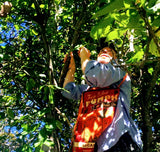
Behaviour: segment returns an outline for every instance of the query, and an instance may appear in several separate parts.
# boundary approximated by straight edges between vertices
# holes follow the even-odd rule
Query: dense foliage
[[[100,45],[99,39],[104,36],[108,42],[110,41],[114,42],[115,46],[118,51],[119,65],[129,73],[132,79],[132,97],[131,114],[141,130],[144,147],[144,152],[155,152],[160,150],[160,140],[159,133],[160,117],[159,113],[160,105],[160,8],[160,0],[94,0],[90,1],[78,0],[80,1],[72,0],[15,0],[11,1],[12,5],[11,13],[4,17],[0,17],[0,88],[0,151],[26,151],[47,151],[49,150],[57,152],[69,151],[73,126],[76,119],[79,103],[75,101],[65,99],[61,94],[63,81],[67,70],[67,66],[68,62],[63,63],[63,59],[66,53],[73,51],[76,61],[76,82],[81,83],[83,79],[80,67],[80,61],[77,52],[78,46],[83,45],[90,49],[94,60]],[[0,1],[0,5],[4,4]]]

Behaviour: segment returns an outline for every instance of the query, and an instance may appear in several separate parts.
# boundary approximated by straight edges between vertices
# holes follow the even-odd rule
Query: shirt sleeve
[[[88,86],[87,84],[85,85],[77,85],[73,82],[69,82],[69,84],[68,82],[64,89],[67,91],[62,91],[62,95],[67,98],[70,99],[76,100],[80,100],[81,96],[82,93],[87,90]]]
[[[113,66],[111,63],[106,64],[102,64],[97,61],[93,60],[92,60],[88,62],[85,70],[85,75],[88,86],[89,85],[93,87],[105,87],[109,86],[114,83],[118,82],[119,80],[123,79],[123,78],[125,74],[125,72],[123,71],[118,67]]]

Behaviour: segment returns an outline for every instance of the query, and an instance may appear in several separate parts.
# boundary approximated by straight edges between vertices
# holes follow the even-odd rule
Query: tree
[[[100,45],[99,38],[105,37],[107,41],[113,41],[118,51],[119,58],[124,60],[119,60],[120,66],[126,69],[132,78],[132,108],[131,113],[137,123],[142,131],[142,137],[144,145],[144,152],[153,151],[158,151],[159,141],[158,135],[159,127],[158,127],[160,119],[158,114],[159,110],[160,71],[158,67],[160,62],[159,21],[159,0],[150,1],[124,0],[104,1],[100,0],[86,1],[67,0],[69,1],[35,0],[16,0],[12,2],[12,8],[11,13],[4,18],[0,18],[1,22],[0,57],[0,69],[1,67],[0,78],[1,93],[0,100],[0,116],[1,128],[3,128],[3,132],[0,136],[1,141],[10,145],[6,150],[29,151],[59,151],[69,151],[73,125],[76,119],[79,103],[64,98],[61,94],[62,86],[67,69],[69,60],[64,64],[63,59],[66,53],[73,51],[76,60],[77,70],[75,75],[77,83],[80,83],[83,79],[77,54],[77,46],[84,45],[91,50],[93,59],[97,52],[95,51]],[[7,126],[11,132],[16,127],[14,134],[6,134],[5,127]],[[0,149],[5,148],[2,143]],[[11,146],[15,142],[15,146]]]

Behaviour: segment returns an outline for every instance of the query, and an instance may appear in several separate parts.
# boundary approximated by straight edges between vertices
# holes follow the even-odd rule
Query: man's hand
[[[91,53],[90,52],[87,48],[83,47],[80,47],[78,53],[79,57],[82,58],[90,58]]]
[[[1,7],[0,14],[1,17],[5,17],[9,14],[11,10],[12,4],[13,3],[7,1],[5,2],[4,3]]]

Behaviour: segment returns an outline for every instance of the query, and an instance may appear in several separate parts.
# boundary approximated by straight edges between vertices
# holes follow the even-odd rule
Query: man
[[[101,152],[130,152],[132,151],[137,152],[141,151],[142,142],[137,128],[134,123],[129,114],[130,105],[131,81],[128,75],[126,75],[126,72],[120,69],[118,66],[116,67],[111,64],[111,60],[112,61],[116,60],[116,55],[115,51],[111,48],[107,47],[103,48],[98,55],[97,60],[90,60],[90,51],[84,47],[81,47],[79,51],[79,56],[81,60],[81,64],[82,72],[84,73],[87,84],[83,85],[76,85],[74,82],[75,64],[74,59],[71,53],[71,59],[68,72],[65,79],[63,87],[71,93],[63,92],[63,95],[67,98],[77,100],[81,99],[81,104],[84,104],[83,98],[82,97],[87,90],[94,88],[102,90],[108,88],[112,88],[111,90],[115,89],[119,87],[120,91],[118,98],[116,102],[116,106],[110,103],[110,105],[107,109],[107,114],[110,110],[113,115],[113,119],[111,114],[109,118],[105,118],[109,123],[102,131],[100,135],[92,135],[96,133],[96,130],[100,128],[97,123],[100,117],[100,111],[102,110],[101,105],[106,104],[108,102],[102,101],[99,106],[98,103],[94,102],[98,108],[96,109],[92,106],[93,111],[91,111],[88,115],[84,114],[82,109],[85,105],[80,105],[79,114],[85,117],[82,118],[78,115],[77,121],[78,121],[75,127],[76,130],[74,131],[75,135],[74,140],[77,141],[80,139],[80,141],[87,142],[91,140],[96,139],[94,147],[94,151]],[[79,123],[83,119],[87,119],[89,114],[90,115],[96,112],[98,112],[97,119],[94,118],[95,121],[87,121],[91,124],[87,128],[83,127],[83,131],[78,135],[79,130],[78,129]],[[88,131],[87,137],[82,134]],[[87,106],[89,107],[89,102],[85,101]],[[93,131],[93,127],[95,128],[95,123],[97,129]],[[87,129],[91,126],[93,126],[91,130]],[[83,150],[87,152],[90,152],[90,150]],[[80,145],[76,146],[78,142],[76,142],[75,147]],[[74,149],[73,149],[73,151],[79,151]],[[104,98],[107,96],[106,94]],[[89,131],[92,130],[93,132]]]

